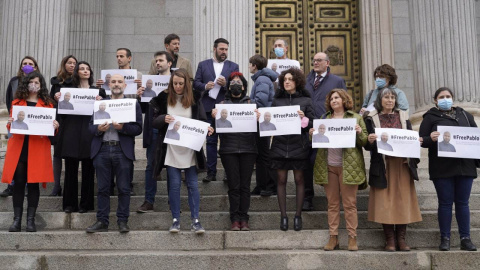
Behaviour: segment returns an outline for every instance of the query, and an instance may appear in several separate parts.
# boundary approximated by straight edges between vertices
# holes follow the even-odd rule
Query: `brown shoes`
[[[338,236],[336,235],[331,235],[329,241],[325,247],[324,245],[324,250],[327,251],[338,250],[339,248]]]
[[[351,251],[358,251],[357,241],[357,237],[355,236],[349,236],[348,246],[348,250]]]
[[[410,247],[407,245],[406,240],[406,229],[407,225],[405,224],[399,225],[397,224],[395,230],[398,250],[401,251],[410,251]]]
[[[382,223],[385,236],[385,245],[384,250],[388,252],[393,252],[396,250],[395,247],[395,236],[394,225],[388,224],[383,224]]]

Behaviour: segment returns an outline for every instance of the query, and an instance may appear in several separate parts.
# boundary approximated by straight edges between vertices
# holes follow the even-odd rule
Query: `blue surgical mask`
[[[387,83],[386,84],[386,79],[384,78],[376,78],[375,82],[378,89],[381,89],[385,87]]]
[[[453,102],[452,98],[442,98],[444,99],[439,99],[437,102],[438,108],[441,110],[446,111],[450,110],[453,104]]]
[[[277,57],[283,57],[284,55],[284,49],[280,47],[278,47],[274,49],[274,51]]]

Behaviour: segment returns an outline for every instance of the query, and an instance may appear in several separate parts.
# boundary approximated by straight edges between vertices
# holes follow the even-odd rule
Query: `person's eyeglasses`
[[[244,84],[240,81],[233,80],[229,83],[232,85],[242,85]]]
[[[322,61],[326,61],[326,59],[313,59],[313,61],[311,62],[316,63],[321,63]]]

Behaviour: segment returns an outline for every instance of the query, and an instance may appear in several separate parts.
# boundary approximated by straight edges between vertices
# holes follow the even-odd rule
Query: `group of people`
[[[35,214],[39,199],[39,183],[56,182],[51,196],[61,195],[60,178],[62,159],[65,160],[65,179],[63,193],[63,208],[66,213],[94,210],[94,176],[96,171],[98,190],[97,222],[85,230],[90,233],[108,231],[109,223],[110,199],[115,181],[118,191],[117,223],[121,234],[129,231],[128,223],[133,169],[135,136],[143,134],[143,145],[146,149],[147,165],[145,172],[145,201],[136,212],[145,213],[153,211],[158,179],[162,170],[166,169],[172,224],[169,231],[175,233],[180,231],[180,191],[183,171],[187,187],[192,231],[200,235],[206,231],[200,223],[199,208],[198,170],[207,170],[204,182],[215,181],[217,172],[217,150],[224,168],[228,191],[231,231],[249,231],[250,196],[266,196],[277,195],[280,212],[280,230],[289,230],[289,220],[286,210],[286,187],[288,171],[292,169],[297,193],[293,229],[298,232],[303,228],[302,211],[313,211],[314,182],[324,187],[328,205],[329,240],[323,250],[339,249],[340,200],[343,205],[348,235],[348,250],[357,251],[357,191],[369,187],[368,220],[382,224],[385,236],[385,251],[410,251],[406,241],[407,224],[422,221],[414,183],[418,178],[417,169],[418,159],[393,157],[378,153],[376,128],[412,129],[408,112],[409,106],[405,94],[398,88],[396,70],[385,63],[374,70],[376,88],[367,93],[359,113],[355,112],[353,101],[342,78],[331,73],[329,56],[322,51],[314,55],[312,71],[305,75],[299,68],[290,68],[278,74],[267,66],[269,60],[258,54],[249,58],[249,69],[254,84],[249,91],[247,80],[236,63],[228,60],[229,42],[221,37],[214,41],[213,57],[199,63],[193,79],[190,61],[178,55],[181,39],[173,33],[165,38],[165,51],[155,52],[149,73],[153,75],[171,75],[168,87],[149,102],[136,104],[136,121],[122,124],[114,122],[95,125],[91,116],[59,115],[52,123],[57,133],[53,137],[13,134],[9,139],[2,182],[12,183],[14,212],[14,222],[8,231],[17,232],[21,230],[25,183],[28,190],[27,231],[35,231]],[[449,250],[453,202],[461,239],[461,249],[477,250],[470,239],[470,215],[468,203],[473,181],[477,176],[475,159],[437,157],[438,126],[459,126],[476,127],[473,116],[453,103],[454,95],[452,89],[441,87],[434,93],[433,106],[425,115],[419,131],[421,146],[429,150],[429,171],[438,195],[438,218],[441,235],[439,250]],[[31,106],[54,107],[61,97],[60,88],[101,88],[96,100],[125,98],[125,77],[112,73],[107,81],[112,96],[105,95],[102,79],[93,82],[93,71],[88,63],[70,55],[63,59],[57,76],[51,79],[52,88],[49,94],[35,58],[27,56],[22,60],[18,73],[10,82],[7,92],[7,105],[11,114],[11,106]],[[227,112],[215,110],[215,104],[256,104],[256,107],[299,106],[298,114],[301,120],[301,134],[260,137],[259,132],[215,133],[215,126],[226,125],[215,118]],[[206,144],[206,160],[203,150],[195,151],[185,147],[164,143],[165,137],[172,137],[168,126],[176,121],[174,115],[210,123]],[[355,119],[356,142],[353,148],[311,148],[312,142],[325,142],[325,126],[318,126],[320,136],[314,135],[313,119],[346,119]],[[116,55],[119,69],[130,69],[132,54],[127,48],[119,48]],[[275,41],[274,51],[279,59],[287,59],[288,43],[280,39]],[[141,87],[141,72],[136,81],[138,90],[134,98],[140,99],[151,86]],[[82,180],[81,197],[78,203],[78,169],[82,161]],[[367,178],[363,150],[370,151],[371,159]],[[251,190],[251,178],[256,164],[256,186]],[[53,166],[50,151],[50,143],[54,144]],[[8,127],[15,120],[10,117]],[[272,116],[264,114],[265,121]],[[142,111],[145,116],[142,124]]]

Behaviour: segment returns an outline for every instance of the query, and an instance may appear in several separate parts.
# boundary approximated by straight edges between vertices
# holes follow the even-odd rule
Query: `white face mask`
[[[36,93],[40,90],[40,88],[37,84],[33,83],[29,83],[28,88],[29,92]]]

